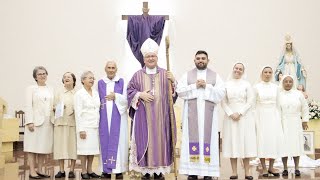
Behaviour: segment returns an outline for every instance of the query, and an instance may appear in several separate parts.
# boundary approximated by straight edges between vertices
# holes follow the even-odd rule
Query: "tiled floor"
[[[15,179],[24,180],[28,180],[29,173],[26,159],[21,149],[13,152],[13,158],[8,158],[4,169],[0,169],[0,180],[17,180]],[[320,168],[312,169],[305,168],[301,168],[302,176],[298,179],[320,179]],[[57,163],[48,156],[45,167],[45,172],[51,175],[51,178],[46,179],[55,179],[54,176],[59,170]],[[228,179],[231,174],[231,169],[229,159],[221,158],[221,170],[220,168],[221,176],[219,179]],[[264,178],[258,175],[261,173],[260,167],[252,166],[250,169],[252,174],[255,179],[284,179],[283,177],[274,177]],[[133,173],[126,173],[123,179],[140,179],[139,174]],[[80,174],[81,171],[80,166],[80,162],[78,159],[76,167],[76,176],[75,180],[81,179]],[[238,168],[239,178],[244,180],[244,172],[243,167],[239,164]],[[298,178],[294,176],[294,170],[290,168],[289,172],[289,176],[285,179],[291,179]],[[166,179],[175,179],[173,172],[172,174],[166,175]],[[188,177],[184,175],[179,175],[178,179],[184,180]],[[98,165],[96,157],[94,160],[94,168],[97,169]],[[66,169],[67,174],[69,169]],[[68,179],[67,177],[61,179]],[[282,171],[281,169],[278,170]],[[114,179],[114,177],[111,178]]]

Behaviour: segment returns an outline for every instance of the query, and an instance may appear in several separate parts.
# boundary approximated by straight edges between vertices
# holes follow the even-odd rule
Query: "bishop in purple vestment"
[[[163,174],[170,173],[170,167],[173,162],[173,154],[172,133],[170,120],[169,87],[169,79],[173,88],[175,80],[172,73],[165,70],[157,66],[158,57],[157,56],[158,46],[156,42],[148,38],[141,47],[141,51],[144,57],[145,66],[134,74],[128,85],[127,89],[128,105],[130,108],[130,116],[133,120],[132,137],[130,153],[130,160],[129,169],[140,172],[144,175],[143,179],[148,179],[154,175],[156,179],[164,179]]]

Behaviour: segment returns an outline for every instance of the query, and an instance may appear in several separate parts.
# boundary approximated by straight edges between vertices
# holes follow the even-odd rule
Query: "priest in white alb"
[[[207,52],[201,50],[196,53],[194,61],[196,68],[195,68],[183,75],[182,79],[178,82],[176,91],[179,97],[184,100],[182,136],[180,163],[179,173],[188,175],[188,179],[198,179],[198,176],[204,176],[204,180],[209,180],[213,177],[219,177],[219,157],[218,124],[217,104],[225,97],[225,90],[223,81],[217,73],[207,67],[209,61]]]
[[[122,173],[128,171],[128,140],[127,101],[126,84],[124,81],[124,79],[117,76],[117,66],[116,62],[112,61],[107,61],[105,68],[106,76],[98,81],[98,89],[101,105],[100,114],[99,131],[100,141],[101,155],[100,160],[102,171],[102,178],[111,178],[111,173],[116,173],[116,179],[123,179]]]

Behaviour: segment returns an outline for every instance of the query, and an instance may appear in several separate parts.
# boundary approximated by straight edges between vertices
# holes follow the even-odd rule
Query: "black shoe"
[[[62,173],[60,170],[55,176],[55,178],[61,178],[66,176],[65,172]]]
[[[165,179],[162,173],[161,172],[158,176],[155,172],[154,175],[154,179],[160,179],[161,180]]]
[[[245,176],[245,179],[249,180],[253,180],[253,177],[251,176]]]
[[[210,176],[204,176],[204,180],[211,180],[214,179]]]
[[[117,173],[116,175],[116,179],[123,179],[123,174],[121,173]]]
[[[29,178],[32,179],[42,179],[42,177],[38,176],[40,175],[36,176],[29,175]]]
[[[70,171],[68,175],[68,178],[75,178],[75,175],[73,171]]]
[[[92,173],[88,173],[89,177],[92,178],[100,178],[100,176],[93,172]]]
[[[234,176],[230,176],[230,179],[238,179],[238,175]]]
[[[282,176],[288,176],[288,170],[284,170],[282,173]]]
[[[295,176],[301,176],[301,174],[300,170],[295,170]]]
[[[88,173],[82,174],[81,172],[81,178],[84,179],[90,179],[90,177]]]
[[[103,172],[102,173],[100,177],[103,178],[111,179],[111,174],[110,174]]]
[[[198,179],[198,176],[196,175],[189,175],[187,179],[190,180],[194,180]]]
[[[147,180],[151,179],[151,177],[149,173],[147,173],[140,179],[144,179]]]
[[[269,174],[267,172],[266,174],[262,174],[263,177],[269,177]]]
[[[277,172],[273,172],[269,170],[268,169],[268,173],[272,174],[274,176],[279,177],[280,175],[281,174]]]
[[[37,172],[38,175],[43,178],[49,178],[50,176],[51,175],[42,174]]]

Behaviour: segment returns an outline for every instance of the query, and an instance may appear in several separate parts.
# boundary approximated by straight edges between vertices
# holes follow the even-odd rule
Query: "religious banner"
[[[140,49],[144,41],[149,38],[153,39],[159,46],[161,41],[165,25],[165,20],[167,20],[169,16],[163,15],[149,15],[148,12],[149,11],[148,4],[147,2],[143,2],[143,14],[141,15],[123,15],[122,19],[124,20],[128,20],[127,33],[127,40],[129,44],[130,48],[136,59],[140,62],[142,68],[143,66],[144,68],[144,62],[142,52],[141,54]]]

